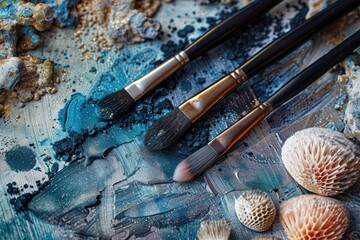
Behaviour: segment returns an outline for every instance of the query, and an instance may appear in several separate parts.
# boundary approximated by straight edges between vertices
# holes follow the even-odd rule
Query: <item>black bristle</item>
[[[144,144],[148,150],[158,150],[163,149],[168,147],[174,143],[189,129],[192,124],[191,120],[178,108],[177,108],[172,111],[160,119],[150,126],[145,135]]]
[[[208,145],[205,145],[205,146],[198,150],[194,153],[182,161],[177,167],[174,173],[173,180],[179,182],[184,182],[192,180],[194,178],[202,173],[212,165],[219,156],[219,154]]]
[[[100,118],[104,120],[110,120],[119,118],[127,112],[134,106],[136,102],[130,95],[126,90],[123,89],[108,95],[101,99],[100,100],[97,105],[97,113]]]
[[[205,145],[205,146],[201,148],[188,157],[186,160],[188,164],[189,170],[193,175],[193,176],[197,176],[199,175],[211,166],[218,157],[218,153],[213,150],[209,145]]]

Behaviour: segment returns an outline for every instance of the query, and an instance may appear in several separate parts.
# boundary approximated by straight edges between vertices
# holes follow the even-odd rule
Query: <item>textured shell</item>
[[[251,239],[253,240],[281,240],[280,238],[273,236],[263,235],[265,236],[259,235],[261,236],[257,236],[253,238]]]
[[[286,232],[289,239],[304,240],[310,239],[315,240],[325,239],[332,240],[341,239],[349,224],[349,215],[347,210],[343,204],[339,201],[328,197],[306,194],[308,195],[302,195],[283,202],[280,206],[280,221]]]
[[[229,221],[204,221],[206,222],[202,222],[200,228],[199,228],[197,236],[199,240],[228,240],[230,236],[231,230],[231,225]]]
[[[239,221],[247,227],[255,231],[262,232],[268,230],[271,226],[274,220],[276,215],[276,211],[275,206],[272,200],[267,195],[267,194],[258,190],[254,190],[252,191],[246,191],[241,194],[235,201],[235,210]]]
[[[312,192],[325,196],[330,196],[342,193],[356,183],[359,177],[360,161],[360,155],[358,146],[346,138],[342,133],[323,128],[309,128],[295,133],[294,135],[287,139],[282,148],[282,159],[286,169],[295,180],[302,186]]]

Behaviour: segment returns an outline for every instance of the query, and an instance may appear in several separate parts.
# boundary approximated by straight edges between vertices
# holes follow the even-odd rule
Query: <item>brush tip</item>
[[[205,145],[205,146],[201,148],[185,159],[176,167],[173,177],[173,180],[179,182],[184,182],[192,180],[194,178],[202,173],[216,161],[219,156],[217,152],[211,147],[209,145]]]
[[[99,118],[103,120],[112,120],[118,118],[126,113],[130,108],[134,106],[136,102],[125,89],[123,89],[108,95],[99,100],[99,101],[96,108],[96,112]]]
[[[144,139],[144,143],[145,147],[149,150],[160,150],[168,147],[175,143],[191,126],[192,124],[191,120],[178,108],[177,108],[172,111],[166,115],[161,118],[149,127],[145,135]]]
[[[194,178],[194,174],[191,171],[188,162],[185,160],[184,160],[179,164],[178,164],[174,172],[173,179],[174,181],[179,182],[186,182],[191,180]]]

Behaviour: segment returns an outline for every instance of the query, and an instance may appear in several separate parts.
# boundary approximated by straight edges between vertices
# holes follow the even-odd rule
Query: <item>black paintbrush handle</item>
[[[241,9],[237,12],[226,19],[211,29],[189,46],[184,50],[189,59],[195,59],[222,42],[228,39],[234,32],[238,31],[241,27],[245,27],[248,23],[256,18],[262,14],[266,12],[279,3],[284,0],[258,0],[251,3]]]
[[[257,107],[245,116],[214,138],[208,145],[220,156],[224,154],[235,144],[260,123],[271,111],[290,99],[302,91],[325,73],[335,65],[346,58],[356,47],[360,46],[360,31],[358,31],[345,41],[305,69],[279,90],[266,101]]]
[[[307,87],[324,74],[335,65],[343,60],[348,56],[360,45],[360,31],[358,31],[350,37],[318,60],[314,63],[308,67],[296,76],[289,82],[285,85],[266,101],[269,104],[274,108],[276,108],[284,103],[296,95]]]
[[[305,40],[313,34],[346,13],[353,9],[360,4],[360,0],[339,0],[333,4],[325,10],[316,15],[287,34],[270,44],[249,60],[242,66],[242,70],[247,74],[248,78],[252,76],[256,73],[262,68],[268,65],[276,60],[283,55],[292,50],[301,42]]]

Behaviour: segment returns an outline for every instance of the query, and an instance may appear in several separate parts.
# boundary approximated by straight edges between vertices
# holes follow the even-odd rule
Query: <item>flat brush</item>
[[[214,161],[223,155],[235,144],[260,123],[267,115],[302,91],[323,75],[335,65],[343,60],[355,49],[360,45],[360,30],[304,70],[293,78],[272,96],[249,113],[216,137],[205,146],[200,149],[181,162],[176,168],[173,178],[175,181],[182,182],[189,181],[206,170],[210,166],[214,163]]]
[[[145,135],[144,144],[148,150],[157,150],[165,148],[171,145],[178,140],[180,136],[184,134],[189,128],[195,122],[218,102],[238,86],[254,75],[260,70],[274,63],[275,61],[284,56],[307,39],[312,35],[338,18],[353,9],[360,4],[360,0],[339,0],[316,15],[306,21],[302,24],[268,45],[249,60],[229,74],[188,100],[168,114],[161,118],[151,126],[150,126]]]
[[[250,22],[284,0],[258,0],[249,4],[211,29],[182,51],[153,70],[136,81],[130,84],[123,89],[106,96],[99,101],[97,105],[97,112],[100,118],[107,120],[115,119],[121,116],[134,106],[138,100],[162,81],[191,60],[195,59],[221,43],[234,33],[243,27],[247,26]]]

